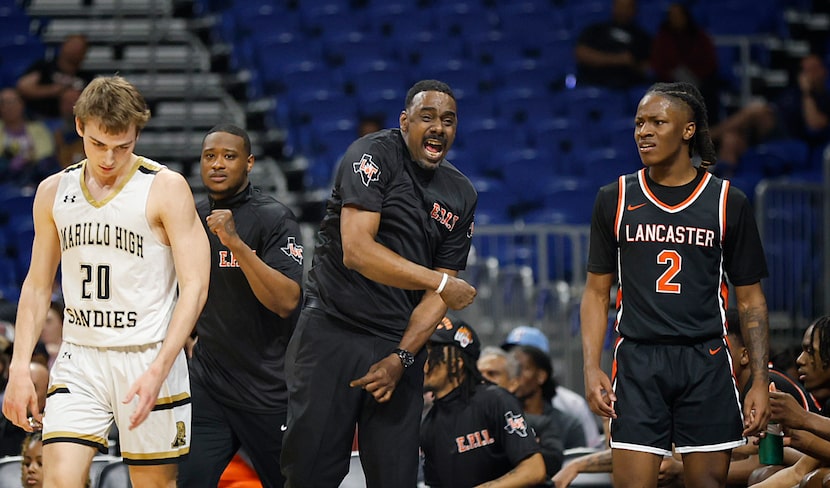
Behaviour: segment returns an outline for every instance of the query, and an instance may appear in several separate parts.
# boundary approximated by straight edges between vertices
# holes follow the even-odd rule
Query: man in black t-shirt
[[[651,48],[651,40],[649,34],[636,23],[636,0],[613,0],[612,20],[587,26],[578,37],[575,52],[578,71],[576,80],[580,84],[604,86],[611,88],[628,88],[646,82]]]
[[[434,393],[433,405],[422,421],[421,448],[424,454],[424,482],[429,487],[471,487],[493,482],[507,486],[526,487],[538,485],[546,479],[545,463],[533,429],[526,419],[518,400],[502,388],[485,382],[476,366],[480,351],[480,342],[477,334],[468,324],[455,318],[445,317],[429,340],[427,364],[425,369],[424,390]]]
[[[80,70],[86,55],[88,44],[86,36],[78,34],[66,36],[57,55],[54,59],[46,59],[35,61],[17,81],[17,88],[21,95],[25,99],[27,108],[31,111],[33,116],[40,119],[56,119],[60,117],[60,100],[63,93],[67,88],[82,90],[93,78],[93,74]]]
[[[447,84],[434,80],[419,81],[408,91],[404,108],[399,117],[400,129],[386,129],[360,138],[348,148],[339,165],[320,229],[302,311],[288,348],[286,375],[289,391],[288,423],[280,462],[290,487],[337,486],[347,472],[356,423],[361,460],[369,486],[414,487],[417,481],[419,424],[422,410],[423,366],[426,354],[421,349],[448,308],[461,309],[472,303],[476,290],[455,275],[465,267],[471,239],[477,194],[469,180],[444,158],[454,141],[458,119],[455,97]]]
[[[298,224],[292,212],[280,202],[252,187],[248,175],[254,163],[249,136],[243,129],[232,125],[219,125],[210,130],[202,142],[201,175],[209,197],[196,205],[211,244],[211,275],[207,301],[194,329],[197,337],[190,362],[191,392],[193,407],[191,454],[179,467],[179,487],[216,486],[224,469],[238,449],[243,448],[265,487],[282,487],[284,483],[278,463],[286,419],[287,391],[284,373],[285,350],[294,325],[300,300],[303,268],[303,248]]]

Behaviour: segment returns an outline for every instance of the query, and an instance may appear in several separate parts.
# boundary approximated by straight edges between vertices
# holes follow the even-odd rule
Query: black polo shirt
[[[441,267],[456,270],[464,270],[470,248],[477,194],[471,182],[457,169],[445,159],[434,171],[421,168],[412,160],[399,129],[387,129],[360,138],[348,148],[336,172],[334,186],[318,236],[312,269],[309,274],[307,293],[317,298],[326,312],[378,336],[393,340],[401,338],[414,308],[422,298],[423,290],[405,290],[381,284],[343,266],[340,211],[344,205],[352,205],[367,211],[381,213],[376,241],[406,259],[429,268]]]
[[[424,454],[424,481],[427,486],[452,488],[471,487],[503,476],[525,459],[540,451],[535,433],[526,420],[518,400],[503,388],[488,384],[479,384],[471,398],[464,398],[459,387],[442,398],[434,401],[433,405],[422,421],[420,437],[421,447]]]
[[[228,199],[217,201],[211,199],[198,203],[197,209],[210,241],[211,251],[211,271],[208,298],[196,325],[198,339],[190,363],[190,378],[204,385],[217,401],[246,411],[275,413],[275,409],[285,411],[287,400],[284,366],[285,349],[294,327],[299,310],[286,320],[267,309],[255,296],[243,272],[231,253],[207,227],[205,219],[213,208],[231,208],[237,232],[242,239],[264,262],[302,286],[303,264],[303,250],[299,226],[291,210],[276,200],[249,185],[244,191]]]

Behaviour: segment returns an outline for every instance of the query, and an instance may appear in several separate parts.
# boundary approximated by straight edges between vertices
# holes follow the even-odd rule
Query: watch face
[[[404,367],[407,368],[414,364],[414,356],[409,352],[401,349],[397,349],[396,352],[400,359]]]

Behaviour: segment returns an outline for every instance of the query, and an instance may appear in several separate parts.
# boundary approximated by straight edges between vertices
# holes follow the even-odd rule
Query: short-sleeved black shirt
[[[408,323],[411,312],[421,299],[423,291],[405,290],[381,284],[343,266],[340,211],[343,205],[351,205],[367,211],[380,213],[380,222],[376,240],[405,259],[429,268],[440,267],[455,270],[464,270],[470,246],[477,195],[472,183],[446,159],[433,171],[422,169],[411,158],[400,131],[396,129],[386,129],[358,139],[346,151],[336,172],[334,186],[318,235],[312,268],[309,272],[307,294],[317,297],[326,312],[355,326],[391,340],[399,340]]]
[[[626,337],[648,341],[673,340],[679,337],[697,339],[722,334],[723,322],[716,301],[723,302],[726,297],[720,296],[719,285],[723,272],[733,285],[751,285],[767,276],[766,260],[752,211],[744,193],[730,185],[725,195],[725,213],[719,217],[716,202],[709,201],[718,198],[721,181],[701,170],[691,183],[677,187],[659,185],[648,177],[648,171],[644,169],[624,177],[631,194],[620,199],[619,181],[600,188],[594,207],[589,248],[588,271],[601,274],[618,273],[618,264],[634,286],[625,287],[626,276],[618,277],[621,287],[621,317],[627,313],[636,320],[623,324],[625,317],[620,318],[619,332]],[[632,263],[630,258],[620,253],[640,248],[655,251],[649,259]],[[636,237],[638,228],[656,232],[654,236]],[[615,233],[618,212],[621,225],[619,241]],[[704,176],[712,179],[702,184]],[[677,287],[673,294],[669,287]]]
[[[424,454],[424,480],[426,485],[432,487],[471,487],[503,476],[525,459],[540,451],[535,433],[526,420],[518,400],[503,388],[488,384],[479,384],[471,398],[464,398],[459,387],[442,398],[434,401],[433,405],[422,421],[420,437],[421,447]]]
[[[606,53],[618,54],[629,51],[637,62],[649,61],[651,48],[651,39],[648,33],[636,24],[629,24],[623,25],[612,22],[603,22],[587,26],[579,35],[577,43]],[[646,81],[641,73],[635,68],[611,66],[598,66],[578,65],[578,83],[623,88],[632,86]]]
[[[39,72],[39,85],[48,85],[57,82],[72,86],[77,89],[81,90],[93,79],[94,75],[88,72],[82,71],[74,75],[69,75],[60,71],[55,60],[41,60],[35,62],[27,69],[25,75],[34,72]],[[59,97],[26,101],[27,108],[32,111],[35,116],[42,118],[55,118],[60,117],[60,102]]]
[[[216,400],[233,407],[252,412],[267,412],[284,411],[288,402],[284,371],[285,350],[298,315],[298,311],[286,320],[266,308],[255,296],[243,272],[231,253],[212,232],[208,232],[211,249],[211,271],[208,298],[196,326],[198,338],[190,364],[191,379],[205,385]],[[291,210],[276,200],[249,185],[244,191],[228,199],[216,201],[209,199],[197,204],[198,213],[207,232],[206,217],[214,207],[232,209],[237,232],[244,242],[267,264],[302,286],[303,264],[303,249],[299,227]]]

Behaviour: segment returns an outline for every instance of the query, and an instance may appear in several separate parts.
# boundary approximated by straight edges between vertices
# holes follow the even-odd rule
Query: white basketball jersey
[[[150,344],[163,340],[177,299],[177,283],[171,248],[158,240],[151,230],[146,214],[148,195],[155,176],[164,166],[140,156],[127,178],[106,199],[99,201],[93,199],[84,182],[85,160],[66,169],[61,175],[53,208],[53,216],[58,232],[62,255],[61,268],[65,314],[62,339],[76,344],[95,347],[118,347]]]

